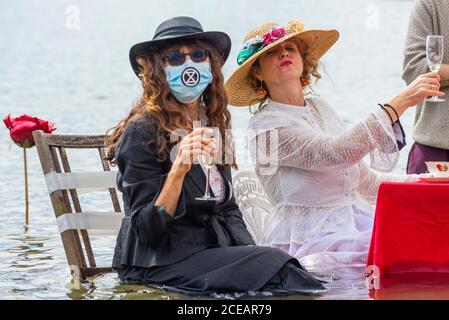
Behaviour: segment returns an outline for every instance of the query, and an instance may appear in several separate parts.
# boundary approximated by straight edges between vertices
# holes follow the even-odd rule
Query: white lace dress
[[[248,129],[252,158],[255,162],[255,169],[274,209],[267,221],[264,236],[264,245],[279,247],[299,259],[302,264],[311,271],[327,274],[339,273],[341,265],[364,267],[370,241],[377,190],[382,181],[416,181],[419,176],[384,173],[392,170],[397,163],[399,155],[395,134],[389,119],[381,109],[371,113],[365,120],[348,129],[340,118],[323,99],[314,97],[306,99],[306,106],[302,107],[287,105],[269,101],[266,107],[251,118]],[[363,159],[369,157],[370,167]]]

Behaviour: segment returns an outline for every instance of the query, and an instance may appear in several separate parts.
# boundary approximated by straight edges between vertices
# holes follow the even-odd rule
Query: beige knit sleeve
[[[432,18],[436,13],[434,11],[435,9],[432,0],[415,0],[410,17],[404,52],[403,69],[402,78],[408,85],[420,75],[429,72],[426,57],[426,36],[434,34],[434,22]]]

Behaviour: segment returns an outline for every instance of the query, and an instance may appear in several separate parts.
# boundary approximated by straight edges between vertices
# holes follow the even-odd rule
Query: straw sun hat
[[[249,106],[262,100],[265,96],[260,96],[250,84],[250,71],[252,66],[262,54],[271,48],[289,39],[296,41],[302,41],[307,45],[310,56],[317,61],[335,44],[339,37],[338,31],[334,30],[305,30],[303,22],[299,20],[294,20],[289,22],[287,26],[283,27],[275,23],[266,23],[256,27],[248,33],[244,40],[243,48],[239,53],[237,58],[238,68],[225,83],[225,87],[229,97],[229,104],[236,106]]]

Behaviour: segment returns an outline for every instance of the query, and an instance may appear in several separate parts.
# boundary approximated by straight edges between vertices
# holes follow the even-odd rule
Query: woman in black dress
[[[278,249],[256,246],[247,230],[240,211],[233,196],[231,181],[231,167],[235,166],[232,148],[224,148],[226,129],[230,129],[230,114],[228,110],[221,69],[229,54],[231,45],[229,36],[221,32],[204,32],[198,21],[189,17],[176,17],[162,23],[157,29],[153,40],[134,45],[130,51],[130,58],[133,69],[142,82],[143,94],[128,116],[116,126],[107,141],[109,149],[108,159],[118,166],[117,188],[123,193],[125,214],[117,240],[113,261],[113,266],[123,283],[144,283],[190,294],[203,294],[233,292],[262,291],[284,294],[324,293],[325,288],[292,257]],[[204,195],[206,182],[204,167],[194,161],[201,153],[215,155],[220,143],[223,163],[212,166],[210,187],[217,201],[201,201],[195,199]],[[214,139],[211,129],[204,126],[219,128],[220,139]],[[195,128],[195,120],[200,120],[203,127]]]

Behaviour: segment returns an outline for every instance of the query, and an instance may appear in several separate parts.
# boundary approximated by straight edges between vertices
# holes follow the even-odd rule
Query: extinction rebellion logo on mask
[[[198,70],[192,67],[188,67],[190,68],[185,69],[182,74],[181,77],[183,84],[188,87],[193,87],[197,85],[200,81],[200,74]]]

